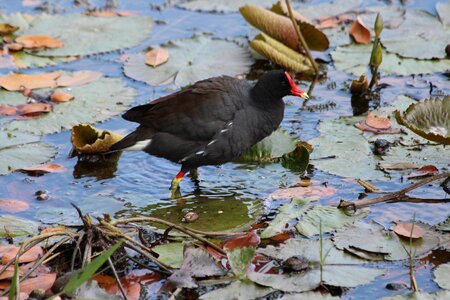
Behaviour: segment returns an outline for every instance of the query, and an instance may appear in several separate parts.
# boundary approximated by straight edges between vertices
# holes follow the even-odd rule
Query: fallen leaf
[[[356,43],[361,44],[367,44],[370,42],[371,34],[369,30],[360,17],[356,17],[358,18],[354,21],[350,27],[349,32],[350,36],[354,39]]]
[[[7,35],[11,34],[19,29],[19,27],[15,26],[5,23],[0,23],[0,35]]]
[[[23,116],[44,113],[48,113],[52,111],[53,110],[53,106],[49,104],[45,103],[29,103],[31,104],[27,104],[18,106],[18,113]]]
[[[65,172],[66,168],[58,164],[50,163],[46,164],[44,164],[32,167],[19,169],[23,171],[34,174],[54,173],[58,173]]]
[[[415,239],[423,237],[424,233],[424,231],[419,225],[411,223],[402,223],[396,225],[393,230],[397,235],[404,237],[411,238]],[[412,234],[411,232],[412,229]]]
[[[24,46],[22,44],[18,43],[12,43],[4,45],[7,47],[9,51],[19,51],[23,50]]]
[[[85,85],[86,84],[97,80],[101,78],[103,75],[102,73],[93,71],[78,71],[71,74],[72,75],[67,75],[65,74],[59,77],[56,81],[57,85],[63,87],[69,87]]]
[[[297,187],[281,189],[274,192],[269,195],[268,198],[273,200],[278,199],[286,199],[304,197],[323,197],[332,195],[336,193],[336,189],[331,187],[319,186],[311,186],[307,187]]]
[[[369,112],[367,117],[365,120],[366,124],[371,127],[378,129],[388,129],[392,127],[392,125],[389,119],[385,117],[380,117],[370,112]]]
[[[21,291],[19,294],[19,296],[18,300],[25,300],[29,299],[29,295],[28,294]],[[6,296],[2,296],[1,298],[0,296],[0,300],[8,300],[10,299]],[[2,286],[0,288],[3,287],[5,290],[5,288],[9,288],[10,284],[6,284],[8,285]],[[10,283],[10,281],[7,282]]]
[[[2,116],[6,116],[15,115],[17,112],[17,107],[13,106],[5,105],[0,105],[0,115]]]
[[[62,74],[59,72],[51,72],[53,73],[31,74],[12,74],[5,76],[0,76],[0,86],[7,90],[12,91],[18,91],[24,88],[34,89],[43,88],[55,87],[56,85],[55,79],[59,77]]]
[[[41,247],[37,245],[33,247],[19,257],[18,261],[21,263],[32,262],[43,256],[44,253],[42,247]],[[6,264],[10,261],[15,260],[15,258],[20,248],[16,247],[11,249],[10,250],[9,252],[4,254],[2,258],[2,264]]]
[[[169,57],[169,52],[164,48],[155,48],[145,54],[145,63],[153,67],[156,67],[168,61]]]
[[[19,200],[12,200],[0,199],[0,211],[13,212],[18,212],[27,210],[29,208],[29,204],[26,202]]]
[[[108,151],[111,146],[115,143],[121,140],[124,137],[120,135],[111,131],[98,129],[87,124],[80,124],[73,127],[72,130],[71,141],[74,149],[82,153],[94,154],[95,153],[102,153]]]
[[[54,102],[66,102],[71,100],[74,99],[74,96],[71,94],[64,92],[60,91],[56,91],[50,96],[50,100]]]
[[[34,290],[38,289],[42,289],[46,291],[50,289],[53,285],[56,279],[57,273],[50,273],[48,274],[41,275],[39,276],[34,278],[30,278],[26,279],[20,283],[20,291],[29,294]]]
[[[26,48],[30,49],[47,48],[59,48],[63,46],[65,44],[61,41],[46,35],[25,35],[17,38],[16,37],[16,42],[21,44]]]
[[[46,234],[55,232],[66,231],[67,229],[67,227],[63,226],[57,226],[55,227],[49,227],[45,228],[40,231],[40,234]]]
[[[397,134],[401,133],[401,130],[400,129],[392,128],[392,127],[385,129],[380,129],[372,127],[367,124],[366,119],[364,120],[362,120],[357,123],[355,123],[355,127],[356,127],[361,130],[378,134]]]
[[[432,165],[425,165],[427,166],[423,166],[407,175],[406,177],[407,179],[424,177],[429,176],[431,176],[439,174],[439,169],[436,167]]]
[[[1,273],[0,274],[0,280],[11,279],[13,278],[14,274],[14,269],[15,269],[14,265],[11,265],[5,270]],[[19,276],[22,276],[24,272],[23,271],[19,269]],[[0,266],[1,269],[4,266]]]
[[[122,295],[115,278],[111,276],[107,275],[100,275],[93,276],[93,280],[97,281],[100,287],[102,287],[108,294],[120,296]],[[138,300],[140,295],[141,287],[139,280],[130,280],[128,274],[127,276],[121,277],[120,281],[124,289],[128,299],[133,300]]]
[[[224,250],[228,252],[233,250],[237,248],[252,247],[256,248],[259,244],[260,243],[260,239],[258,235],[253,231],[252,231],[244,235],[232,238],[226,241],[223,247]]]

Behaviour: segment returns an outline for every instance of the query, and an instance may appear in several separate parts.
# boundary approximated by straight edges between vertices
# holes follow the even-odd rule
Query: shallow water
[[[178,222],[187,211],[196,211],[201,219],[192,226],[199,229],[220,230],[236,229],[254,222],[261,213],[273,211],[280,203],[264,201],[267,195],[281,187],[293,184],[301,174],[288,170],[277,164],[244,164],[230,163],[220,166],[207,166],[199,169],[199,185],[186,177],[181,184],[182,200],[176,201],[169,199],[169,187],[171,179],[179,171],[179,166],[160,158],[150,156],[142,152],[123,153],[117,164],[87,164],[68,157],[71,149],[70,132],[65,132],[47,136],[43,140],[58,147],[58,154],[53,162],[63,165],[69,171],[36,177],[17,172],[0,178],[0,198],[25,200],[32,208],[16,215],[36,220],[36,211],[52,208],[56,210],[70,208],[70,203],[76,204],[94,195],[114,195],[123,206],[116,216],[152,215]],[[148,1],[121,1],[119,9],[139,10],[141,14],[150,15],[156,20],[161,20],[171,25],[154,25],[150,37],[138,47],[124,51],[128,53],[135,53],[151,45],[161,44],[173,39],[189,37],[198,32],[207,32],[216,37],[227,38],[248,34],[250,28],[239,14],[213,14],[192,12],[172,7],[161,11],[151,10]],[[329,64],[327,78],[316,84],[309,105],[333,102],[336,106],[328,110],[311,112],[301,109],[303,103],[292,97],[286,97],[287,106],[282,127],[301,140],[308,140],[318,135],[316,125],[320,120],[333,119],[343,115],[352,115],[349,93],[342,88],[352,77],[336,70]],[[170,93],[163,87],[152,87],[129,79],[122,74],[121,65],[117,62],[121,53],[94,55],[74,62],[42,69],[47,70],[96,70],[113,77],[120,77],[139,93],[133,104],[141,104]],[[415,213],[416,219],[431,224],[436,224],[446,219],[449,211],[449,204],[419,204],[397,203],[372,206],[369,217],[387,226],[394,220],[410,220]],[[336,195],[320,198],[321,204],[337,204],[340,199],[356,200],[365,190],[356,183],[310,168],[306,176],[337,189]],[[377,297],[393,294],[384,288],[386,283],[397,281],[408,282],[407,263],[384,264],[393,271],[369,284],[350,290],[344,298],[360,299],[369,293]],[[408,93],[421,97],[428,96],[428,87],[414,88],[401,86],[383,89],[381,95],[381,106],[390,103],[399,95]],[[419,286],[424,291],[433,291],[439,289],[430,277],[433,264],[430,262],[416,273]],[[125,133],[130,131],[136,126],[117,117],[95,126]],[[29,8],[23,8],[18,0],[0,3],[0,8],[5,12],[36,12]],[[428,187],[414,193],[417,197],[445,198],[445,194],[439,190]],[[399,180],[373,183],[386,191],[393,191],[407,186]],[[434,13],[434,1],[408,1],[407,7],[420,7]],[[50,199],[42,202],[35,200],[34,193],[39,190],[49,191]],[[67,1],[53,1],[61,7],[73,11]],[[426,79],[447,80],[441,75],[431,75]],[[366,5],[383,3],[378,1],[366,1]],[[301,87],[307,90],[309,82],[302,82]],[[336,89],[329,88],[331,83],[336,83]],[[211,229],[211,223],[216,223],[216,227]],[[325,1],[310,1],[314,3]]]

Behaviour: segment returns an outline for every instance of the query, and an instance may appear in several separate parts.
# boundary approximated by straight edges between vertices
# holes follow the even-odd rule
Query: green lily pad
[[[182,265],[183,259],[183,255],[184,243],[180,243],[176,242],[178,243],[170,243],[158,245],[152,248],[152,250],[158,254],[158,260],[163,263],[173,268],[178,268]]]
[[[437,98],[433,99],[429,99],[410,105],[406,111],[402,114],[397,111],[395,115],[398,123],[405,126],[412,131],[426,139],[443,144],[450,145],[450,96],[447,96],[442,99]]]
[[[238,12],[240,7],[246,4],[253,4],[262,6],[266,7],[270,7],[274,0],[243,0],[245,1],[239,0],[189,0],[189,1],[176,5],[185,9],[197,11],[213,12],[228,13],[234,12]]]
[[[31,23],[30,28],[22,29],[16,34],[22,35],[45,34],[52,37],[56,37],[64,43],[64,46],[60,48],[41,50],[35,52],[40,56],[69,56],[86,55],[116,50],[136,46],[147,38],[151,30],[152,18],[144,16],[108,17],[99,17],[82,14],[76,14],[54,15],[43,14],[35,17]]]
[[[440,21],[446,26],[450,27],[450,4],[447,0],[447,2],[440,2],[436,4],[436,10],[439,16]]]
[[[446,58],[445,48],[449,42],[450,31],[450,27],[443,26],[437,18],[429,13],[421,10],[407,10],[405,14],[405,20],[398,28],[392,29],[385,29],[382,34],[381,42],[386,49],[390,52],[396,53],[403,57],[426,59],[439,58]]]
[[[60,56],[54,57],[50,56],[46,57],[34,55],[30,53],[23,51],[12,53],[13,60],[15,65],[19,68],[29,68],[38,67],[53,66],[58,64],[72,61],[77,58],[73,56]]]
[[[434,274],[435,279],[433,280],[442,288],[448,290],[450,290],[450,264],[441,264],[435,269]]]
[[[225,287],[217,289],[200,296],[200,299],[205,300],[230,299],[252,299],[261,298],[270,293],[274,291],[273,289],[256,285],[250,282],[243,282],[238,280],[233,282]]]
[[[13,237],[26,236],[36,234],[38,233],[40,224],[37,222],[22,218],[10,215],[2,215],[0,218],[0,237],[12,236]]]
[[[6,175],[16,170],[31,167],[48,161],[55,156],[57,152],[54,147],[43,143],[38,143],[40,137],[26,133],[23,133],[15,131],[2,131],[0,133],[0,175]]]
[[[259,249],[256,251],[259,253],[280,260],[286,260],[291,257],[300,255],[304,257],[313,264],[318,264],[320,261],[320,240],[300,240],[288,239],[285,243],[278,246],[274,246],[270,245],[265,248]],[[322,240],[322,247],[324,255],[328,253],[323,264],[330,265],[344,264],[349,265],[355,265],[367,263],[367,261],[344,251],[337,249],[329,238]]]
[[[130,56],[124,64],[124,71],[126,76],[153,85],[160,85],[169,83],[174,81],[176,85],[182,87],[210,77],[225,75],[234,76],[241,74],[247,73],[250,67],[253,62],[249,52],[245,49],[232,42],[199,35],[190,38],[173,41],[163,46],[168,50],[170,57],[166,63],[155,68],[145,64],[145,60],[144,53],[135,54]]]
[[[443,72],[450,68],[450,59],[431,60],[425,59],[403,58],[394,53],[387,52],[386,50],[383,50],[383,61],[379,68],[380,71],[386,74],[411,75],[414,74],[425,74],[439,72]],[[353,45],[338,47],[331,52],[331,56],[337,69],[342,71],[360,76],[368,71],[368,64],[372,49],[372,44],[363,45],[351,44]]]
[[[13,13],[11,14],[0,14],[0,23],[6,23],[13,26],[17,27],[21,30],[25,30],[29,28],[30,24],[34,18],[32,15],[19,13]]]
[[[358,8],[361,4],[363,0],[335,0],[315,5],[299,5],[297,9],[302,15],[310,19],[316,19],[337,16],[354,9]]]
[[[327,206],[313,206],[308,209],[304,209],[300,220],[295,227],[299,233],[307,237],[310,237],[317,234],[320,234],[320,222],[322,225],[322,233],[330,232],[339,228],[345,225],[351,224],[360,218],[366,217],[368,213],[367,211],[363,211],[357,214],[347,215],[344,211],[339,209],[335,207]]]
[[[67,130],[80,123],[91,123],[104,121],[126,109],[128,105],[132,103],[135,93],[133,89],[125,86],[123,82],[119,79],[107,78],[103,78],[85,85],[68,88],[61,88],[61,90],[74,95],[74,100],[67,102],[55,104],[52,112],[46,114],[33,119],[18,120],[14,120],[3,126],[9,130],[15,130],[39,134],[44,134],[55,133],[63,130]],[[0,91],[0,104],[7,105],[26,104],[26,97],[14,92]],[[47,90],[41,90],[44,95]]]

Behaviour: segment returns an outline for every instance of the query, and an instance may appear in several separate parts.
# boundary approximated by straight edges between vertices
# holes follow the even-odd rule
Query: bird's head
[[[265,73],[260,79],[254,89],[261,89],[266,91],[266,93],[270,93],[273,97],[280,99],[286,96],[291,95],[300,97],[306,99],[310,99],[306,92],[299,88],[294,82],[292,78],[289,73],[282,70],[276,70]]]

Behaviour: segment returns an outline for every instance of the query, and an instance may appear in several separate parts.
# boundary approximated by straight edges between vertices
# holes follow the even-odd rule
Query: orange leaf
[[[74,99],[74,96],[68,93],[67,93],[60,91],[56,91],[50,96],[51,101],[56,102],[66,102],[71,100]]]
[[[44,254],[43,251],[42,247],[38,246],[34,246],[26,252],[19,257],[19,263],[30,262],[32,262],[36,260]],[[2,260],[2,264],[7,264],[9,261],[14,260],[19,250],[19,247],[14,247],[16,248],[13,248],[8,252],[3,255]]]
[[[24,35],[26,36],[21,36],[17,38],[16,37],[16,42],[21,44],[26,48],[30,49],[43,48],[59,48],[63,46],[64,44],[62,41],[58,40],[46,35]]]
[[[5,270],[1,273],[0,274],[0,280],[8,279],[12,279],[14,275],[14,271],[15,267],[13,264],[12,266],[10,266]],[[19,269],[19,275],[21,276],[23,275],[23,271]],[[0,266],[1,269],[4,266]]]
[[[424,231],[421,227],[416,224],[414,224],[414,229],[412,223],[403,223],[401,224],[397,224],[394,228],[393,230],[397,235],[409,238],[410,236],[415,239],[423,237]],[[413,228],[412,235],[411,233],[412,227]]]
[[[18,111],[20,115],[30,115],[42,113],[46,113],[50,112],[54,109],[53,108],[50,104],[44,103],[29,103],[31,104],[27,104],[18,106]]]
[[[23,88],[27,88],[32,89],[42,88],[55,87],[56,85],[55,79],[61,75],[60,72],[51,72],[53,73],[33,74],[13,74],[5,76],[0,76],[0,86],[10,91],[17,91]]]
[[[145,54],[145,63],[150,66],[155,67],[160,65],[168,61],[169,57],[169,53],[166,49],[162,48],[155,48]]]
[[[356,43],[361,44],[367,44],[370,42],[371,34],[369,30],[362,20],[358,16],[357,18],[352,24],[350,27],[349,32],[350,36],[354,39]]]
[[[8,49],[8,50],[13,51],[19,51],[23,49],[25,47],[22,44],[18,43],[9,43],[11,44],[6,44],[6,45]]]
[[[311,186],[307,187],[297,187],[281,189],[274,192],[267,197],[274,199],[287,199],[299,197],[321,197],[328,196],[332,195],[336,193],[336,189],[331,187],[319,186]]]
[[[51,273],[47,274],[41,275],[40,276],[33,278],[29,278],[20,283],[20,291],[29,294],[34,290],[38,289],[42,289],[46,291],[50,289],[53,285],[56,280],[57,273]]]
[[[45,228],[40,231],[40,234],[45,234],[57,232],[64,231],[68,229],[64,226],[57,226],[55,227],[51,227]]]
[[[389,119],[385,117],[380,117],[370,112],[369,112],[367,117],[365,121],[368,126],[379,129],[387,129],[392,127],[391,123]]]
[[[62,75],[62,76],[58,78],[56,82],[58,86],[71,86],[69,87],[85,85],[86,84],[97,80],[102,77],[102,73],[93,71],[77,71],[79,72],[75,72],[70,75]]]
[[[28,294],[21,291],[20,290],[19,296],[19,300],[25,300],[29,298],[29,295]],[[10,299],[6,296],[2,296],[1,298],[0,296],[0,300],[6,300]],[[10,285],[10,282],[8,282],[9,284],[7,284],[5,288],[8,288]]]
[[[0,211],[13,212],[18,212],[27,210],[29,208],[29,204],[26,202],[19,200],[10,200],[0,199]]]
[[[240,236],[232,238],[226,241],[226,242],[223,247],[223,249],[227,251],[231,251],[237,248],[251,247],[255,247],[254,248],[258,246],[260,242],[260,238],[253,230],[245,235]]]
[[[431,176],[439,174],[439,169],[436,167],[432,165],[425,165],[427,166],[422,166],[422,167],[416,170],[411,172],[410,174],[406,176],[407,179],[414,178],[418,178],[422,177]]]
[[[138,300],[140,295],[141,288],[140,281],[142,281],[140,277],[132,276],[134,275],[130,274],[119,279],[124,289],[128,299],[134,300]],[[107,275],[97,275],[92,278],[96,280],[100,287],[102,287],[109,294],[121,296],[121,292],[120,291],[117,283],[114,277]]]
[[[36,173],[40,174],[49,173],[59,173],[67,171],[65,170],[67,169],[58,164],[50,163],[46,164],[44,164],[32,167],[26,168],[21,169],[22,171],[29,172],[36,174]]]
[[[6,116],[15,115],[17,112],[17,107],[13,106],[5,105],[0,105],[0,115],[2,116]]]

